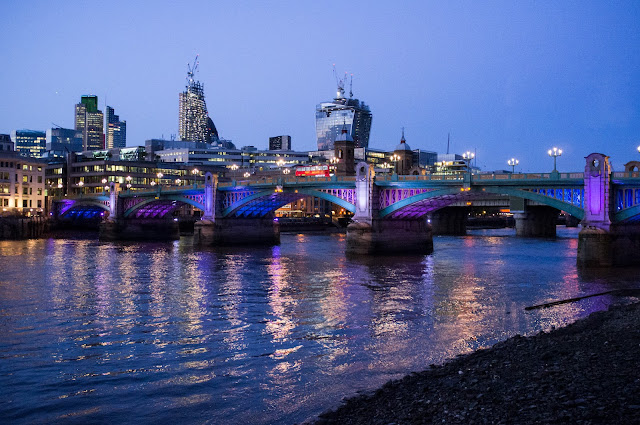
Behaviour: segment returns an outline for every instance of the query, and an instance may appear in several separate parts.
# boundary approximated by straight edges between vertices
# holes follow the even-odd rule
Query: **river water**
[[[545,309],[525,311],[526,306],[637,285],[638,269],[616,269],[583,274],[576,268],[577,230],[558,227],[557,239],[516,239],[513,229],[470,231],[466,237],[434,237],[434,254],[423,256],[346,257],[344,234],[283,235],[280,247],[195,250],[188,239],[166,244],[114,244],[89,239],[0,241],[0,417],[4,423],[130,423],[289,424],[303,421],[339,404],[342,397],[373,389],[388,380],[513,336],[562,326],[619,300],[606,295]]]

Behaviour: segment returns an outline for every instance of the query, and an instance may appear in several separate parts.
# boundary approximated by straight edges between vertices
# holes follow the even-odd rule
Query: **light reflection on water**
[[[525,334],[565,324],[616,301],[613,297],[598,297],[545,310],[523,311],[525,306],[638,284],[635,269],[584,273],[576,269],[577,229],[558,228],[559,238],[551,240],[514,238],[512,230],[474,231],[470,237],[436,237],[432,256],[352,258],[344,255],[344,235],[282,235],[282,245],[270,248],[211,250],[192,250],[187,239],[171,244],[115,244],[86,240],[1,241],[2,263],[0,278],[0,416],[14,423],[162,422],[199,423],[290,423],[301,421],[337,404],[341,398],[462,353],[500,341],[516,333]]]

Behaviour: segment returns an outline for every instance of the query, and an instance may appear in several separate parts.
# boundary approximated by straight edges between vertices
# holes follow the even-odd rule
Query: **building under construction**
[[[219,139],[217,131],[213,122],[209,116],[206,105],[203,87],[201,83],[194,78],[198,66],[197,55],[193,65],[188,65],[187,82],[184,92],[179,94],[179,133],[181,140],[212,143],[211,142],[217,143]]]
[[[345,87],[347,80],[347,74],[341,80],[335,72],[334,66],[334,74],[336,78],[337,88],[337,94],[333,101],[325,102],[318,104],[316,108],[316,123],[317,145],[319,151],[329,150],[333,149],[336,138],[340,135],[344,127],[353,139],[356,148],[366,148],[368,147],[372,118],[372,114],[369,108],[365,103],[354,98],[350,82],[349,98],[345,98]]]

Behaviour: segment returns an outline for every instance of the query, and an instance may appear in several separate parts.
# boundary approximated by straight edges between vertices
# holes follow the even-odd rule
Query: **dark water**
[[[621,269],[582,275],[576,268],[577,230],[559,227],[557,240],[515,239],[512,230],[475,231],[470,237],[435,237],[435,252],[430,256],[357,258],[344,257],[344,235],[283,235],[280,247],[254,249],[194,250],[187,239],[171,244],[115,244],[86,240],[0,241],[0,423],[162,423],[259,424],[300,422],[338,404],[342,397],[379,386],[387,380],[512,336],[564,325],[619,300],[611,297],[599,297],[542,310],[524,311],[525,306],[623,287],[637,286],[638,269]]]

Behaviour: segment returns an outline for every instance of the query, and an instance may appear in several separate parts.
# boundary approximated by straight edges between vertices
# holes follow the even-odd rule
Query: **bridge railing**
[[[613,178],[640,178],[640,172],[636,171],[632,172],[612,172]]]
[[[585,175],[581,172],[570,172],[568,173],[528,173],[506,174],[475,174],[472,176],[473,180],[483,181],[492,180],[542,180],[549,179],[547,180],[557,179],[561,180],[572,179],[582,179]]]
[[[218,187],[250,186],[271,186],[283,184],[302,184],[319,183],[342,182],[355,182],[355,176],[333,176],[329,177],[303,176],[289,176],[283,175],[276,177],[265,177],[258,179],[245,179],[235,180],[228,182],[219,182]]]

